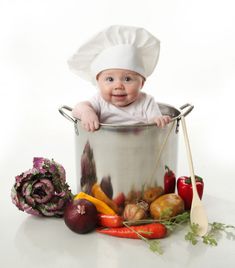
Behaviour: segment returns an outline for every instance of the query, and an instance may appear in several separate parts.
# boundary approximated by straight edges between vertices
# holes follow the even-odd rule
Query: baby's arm
[[[72,115],[76,118],[80,119],[82,127],[86,129],[88,131],[94,131],[99,128],[99,120],[97,115],[95,111],[91,105],[90,102],[86,101],[78,103],[72,111]]]
[[[158,104],[151,95],[146,95],[146,104],[147,108],[146,109],[146,113],[148,117],[149,118],[150,118],[149,122],[154,123],[158,126],[156,127],[164,127],[171,121],[171,117],[167,115],[162,115]]]
[[[157,126],[160,127],[165,127],[169,122],[170,124],[171,118],[171,117],[166,115],[162,115],[164,116],[158,116],[153,119]]]

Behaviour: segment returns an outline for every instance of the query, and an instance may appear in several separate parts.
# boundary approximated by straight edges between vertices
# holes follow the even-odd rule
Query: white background
[[[39,223],[16,209],[10,201],[10,190],[14,182],[14,177],[32,166],[32,160],[34,156],[53,158],[64,166],[67,172],[67,179],[73,191],[76,192],[75,171],[74,130],[72,124],[58,113],[58,107],[65,104],[71,106],[80,100],[87,99],[97,91],[92,85],[83,81],[70,72],[67,65],[67,60],[85,40],[98,31],[112,24],[124,24],[144,27],[161,40],[160,60],[156,69],[145,85],[144,90],[161,102],[169,103],[177,108],[188,101],[196,107],[187,117],[187,123],[194,163],[195,172],[205,178],[205,196],[214,209],[208,211],[209,218],[235,224],[234,213],[235,164],[234,147],[234,101],[233,92],[235,88],[235,21],[233,0],[184,0],[156,0],[134,1],[121,0],[117,1],[107,0],[92,1],[68,0],[0,0],[0,97],[1,103],[0,160],[0,206],[1,210],[0,260],[6,267],[10,267],[22,257],[19,238],[25,243],[25,238],[23,234],[28,227],[32,228]],[[189,174],[181,130],[180,137],[178,176]],[[222,204],[232,206],[229,215],[217,213],[215,207]],[[30,254],[36,259],[36,249],[42,251],[40,239],[41,235],[36,236],[31,229],[30,236],[40,240]],[[29,267],[30,259],[23,258],[22,265]],[[100,265],[116,265],[101,259]],[[62,261],[58,267],[63,267],[63,258],[67,257],[62,250]],[[51,268],[54,255],[49,258]],[[31,248],[30,244],[26,245],[26,251]],[[215,197],[219,204],[213,204]],[[9,248],[6,254],[1,250]],[[10,257],[10,251],[16,258]],[[38,267],[44,264],[39,262]],[[8,226],[8,231],[3,230]]]

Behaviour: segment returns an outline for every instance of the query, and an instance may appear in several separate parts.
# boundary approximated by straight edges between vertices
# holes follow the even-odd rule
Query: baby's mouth
[[[126,100],[126,96],[128,95],[124,94],[115,94],[113,95],[112,96],[113,100],[116,101],[120,102],[121,101],[122,102]]]
[[[122,97],[126,97],[128,95],[126,94],[112,94],[113,97],[122,98]]]

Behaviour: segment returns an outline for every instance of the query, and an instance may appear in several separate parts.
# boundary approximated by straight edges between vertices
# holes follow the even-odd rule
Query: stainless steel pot
[[[113,191],[112,195],[115,196],[122,192],[126,195],[132,192],[140,192],[146,187],[160,186],[164,187],[164,177],[166,164],[173,172],[176,172],[177,165],[178,131],[179,121],[182,115],[186,116],[193,109],[193,105],[187,104],[183,105],[179,110],[169,105],[159,103],[160,109],[163,114],[169,115],[173,118],[171,123],[164,128],[159,128],[152,124],[127,125],[101,124],[99,130],[92,132],[85,131],[81,126],[79,121],[71,116],[72,108],[65,106],[59,107],[59,112],[66,118],[73,122],[75,128],[77,181],[78,191],[84,191],[90,194],[91,186],[96,182],[100,183],[105,181],[107,187]]]

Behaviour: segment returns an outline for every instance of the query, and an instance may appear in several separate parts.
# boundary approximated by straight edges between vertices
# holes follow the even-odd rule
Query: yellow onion
[[[123,216],[125,220],[131,221],[136,220],[140,220],[146,218],[147,215],[148,205],[146,202],[142,201],[141,202],[134,204],[127,204],[124,209]]]

